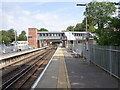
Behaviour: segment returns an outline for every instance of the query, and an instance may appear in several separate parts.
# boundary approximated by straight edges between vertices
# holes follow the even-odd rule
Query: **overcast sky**
[[[28,28],[36,28],[40,29],[41,28],[45,28],[49,30],[50,31],[59,31],[64,30],[68,27],[66,26],[75,25],[78,23],[81,23],[84,18],[83,12],[85,11],[85,7],[76,7],[76,4],[79,3],[88,3],[92,0],[57,0],[4,0],[0,5],[0,30],[7,30],[12,28],[16,30],[19,34],[22,30],[25,30],[27,33]],[[113,2],[117,2],[120,0],[114,0],[115,1]],[[96,0],[99,1],[104,1],[102,0]],[[106,0],[109,1],[113,1],[113,0]]]

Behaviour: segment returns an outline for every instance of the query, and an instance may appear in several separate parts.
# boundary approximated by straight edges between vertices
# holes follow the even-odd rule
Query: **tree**
[[[24,31],[21,32],[22,35],[26,35],[26,32]]]
[[[120,37],[120,31],[115,31],[112,29],[107,29],[103,31],[105,32],[101,34],[103,35],[99,36],[99,40],[98,38],[97,41],[98,45],[102,45],[111,46],[120,46],[120,40],[119,35]]]
[[[113,28],[120,29],[120,18],[114,17],[112,17],[108,23],[108,25],[109,23],[108,28]]]
[[[94,19],[93,21],[91,17],[87,17],[87,26],[88,32],[95,32],[95,27],[93,27],[97,24],[94,22]],[[85,31],[86,29],[86,16],[82,22],[84,26],[83,25]]]
[[[41,32],[42,31],[49,31],[47,29],[43,28],[39,29],[41,30],[37,30]]]
[[[9,29],[8,31],[2,30],[1,33],[2,39],[2,43],[7,45],[8,44],[9,44],[15,40],[15,35],[14,31],[15,33],[14,29]]]
[[[99,30],[104,28],[104,26],[107,22],[111,15],[115,13],[116,9],[115,5],[113,3],[109,2],[99,2],[93,1],[89,3],[88,4],[86,11],[85,10],[84,14],[87,15],[88,21],[89,21],[93,20],[91,21],[96,24]],[[86,12],[87,10],[87,14]]]
[[[2,42],[6,45],[7,45],[11,43],[11,41],[10,37],[4,36],[2,36]]]
[[[19,41],[26,41],[27,39],[26,32],[24,31],[22,31],[18,38]]]
[[[74,26],[68,26],[66,30],[70,31],[74,31]]]
[[[2,38],[1,43],[0,41],[1,45],[2,43],[7,45],[13,42],[14,40],[15,42],[15,32],[17,35],[17,31],[16,33],[14,29],[11,29],[7,31],[4,30],[0,31]],[[18,36],[20,37],[16,36],[17,40],[24,41],[28,40],[27,39],[25,30],[24,32],[23,30],[20,35]]]
[[[86,11],[85,10],[84,14],[87,15],[88,23],[88,29],[91,30],[95,31],[95,32],[97,36],[97,41],[98,45],[105,45],[109,46],[109,45],[113,46],[117,46],[120,45],[120,37],[119,39],[120,31],[120,20],[118,18],[114,17],[111,16],[115,13],[116,9],[116,8],[114,4],[115,3],[109,2],[100,2],[92,1],[94,2],[90,2],[87,7]],[[99,27],[96,29],[93,27],[95,26]],[[85,12],[87,11],[87,13]],[[85,20],[84,21],[85,23]]]
[[[7,35],[5,36],[8,36],[10,38],[11,42],[15,41],[15,33],[16,33],[14,29],[10,29],[7,31]]]
[[[76,25],[74,29],[74,31],[86,31],[86,25],[83,23],[80,23],[76,24]]]
[[[1,42],[1,44],[7,44],[5,45],[10,44],[11,40],[11,37],[9,37],[10,32],[9,34],[8,31],[1,30],[3,31],[0,31],[2,39]]]
[[[103,31],[101,36],[99,36],[99,39],[97,41],[99,45],[107,45],[116,46],[120,46],[120,37],[119,39],[120,35],[120,19],[116,17],[112,17],[109,21],[108,26],[107,24],[107,28],[102,30]]]
[[[95,29],[93,25],[89,25],[89,27],[88,31],[94,33],[96,29]]]

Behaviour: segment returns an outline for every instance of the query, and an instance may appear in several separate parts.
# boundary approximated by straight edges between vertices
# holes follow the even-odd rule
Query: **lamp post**
[[[88,36],[88,31],[87,24],[88,26],[87,21],[88,21],[87,18],[87,10],[88,4],[76,4],[76,6],[86,6],[86,16],[85,14],[86,18],[86,36],[85,36],[88,42],[89,34]]]
[[[73,52],[75,50],[74,45],[75,47],[74,43],[75,41],[73,39]],[[73,36],[74,34],[74,25],[73,27]]]
[[[88,4],[76,4],[76,6],[86,6],[86,10],[85,14],[86,18],[86,36],[85,36],[87,40],[86,45],[86,52],[85,50],[86,54],[86,58],[87,60],[88,52],[88,38],[89,38],[88,34],[87,21],[87,10]]]
[[[87,25],[88,27],[87,21],[88,23],[87,16],[87,10],[88,4],[76,4],[76,6],[86,6],[86,16],[85,14],[86,18],[86,35],[85,36],[88,42],[89,35],[88,34],[88,29]],[[88,46],[87,45],[87,47],[88,47]]]
[[[87,23],[87,4],[76,4],[76,6],[86,6],[86,32],[88,32]]]

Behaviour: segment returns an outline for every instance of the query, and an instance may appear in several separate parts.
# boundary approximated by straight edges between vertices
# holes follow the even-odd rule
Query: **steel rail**
[[[8,69],[10,69],[10,66],[5,69],[9,70],[9,73],[8,71],[7,73],[2,75],[1,77],[0,75],[0,78],[4,78],[5,76],[5,79],[7,75],[15,71],[16,69],[17,71],[20,70],[23,66],[24,68],[25,64],[30,63],[33,59],[33,58],[31,60],[31,57],[33,57],[33,56],[26,58],[29,60],[27,60],[23,63],[20,65],[16,67],[11,70]],[[39,51],[40,54],[37,53],[39,55],[35,55],[34,58],[35,59],[36,58],[40,55],[40,56],[45,52],[47,51]],[[21,63],[23,61],[22,59]],[[41,52],[42,53],[40,53],[40,52]],[[14,65],[14,64],[13,63],[13,65]]]
[[[31,74],[30,72],[31,76],[30,74],[29,76],[22,84],[19,88],[19,89],[23,89],[21,88],[27,85],[25,85],[30,78],[38,71],[38,69],[43,67],[44,68],[44,63],[45,65],[48,61],[48,58],[49,60],[52,55],[53,55],[54,51],[53,51],[49,54],[51,55],[48,55],[44,58],[47,58],[41,62],[40,65],[39,64]],[[42,71],[43,69],[39,70]],[[28,88],[28,87],[27,86],[27,88]],[[30,88],[30,87],[29,86],[29,88]]]
[[[18,80],[20,79],[18,78],[20,78],[34,67],[36,63],[46,55],[50,52],[48,52],[46,53],[45,51],[44,56],[40,57],[37,57],[40,59],[38,60],[31,66],[29,66],[23,70],[19,73],[15,75],[15,76],[4,83],[0,86],[1,87],[3,88],[1,89],[6,89],[10,87],[12,85]]]

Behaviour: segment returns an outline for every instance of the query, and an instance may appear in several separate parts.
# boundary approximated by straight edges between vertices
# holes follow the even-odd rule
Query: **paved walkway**
[[[80,58],[74,58],[71,54],[71,52],[68,52],[67,49],[63,48],[58,48],[58,49],[52,59],[51,62],[43,75],[40,79],[40,81],[35,83],[34,86],[36,88],[118,88],[119,86],[118,80],[114,78],[107,73],[96,66],[92,64],[88,65],[85,61]],[[36,83],[36,87],[35,85]]]
[[[67,65],[67,68],[70,82],[71,88],[118,88],[120,84],[120,82],[118,82],[118,80],[114,78],[104,71],[98,67],[92,64],[87,64],[83,59],[79,58],[74,58],[71,54],[71,52],[69,52],[65,49],[63,49],[63,52],[65,56],[65,61]]]
[[[36,82],[33,86],[33,87],[38,88],[70,88],[70,84],[68,78],[66,67],[66,66],[62,50],[61,48],[58,48],[55,54],[54,55],[52,60],[50,64],[42,77],[43,78],[39,78],[40,80],[38,83],[37,82],[36,80]],[[35,85],[37,83],[37,85],[36,87]]]

